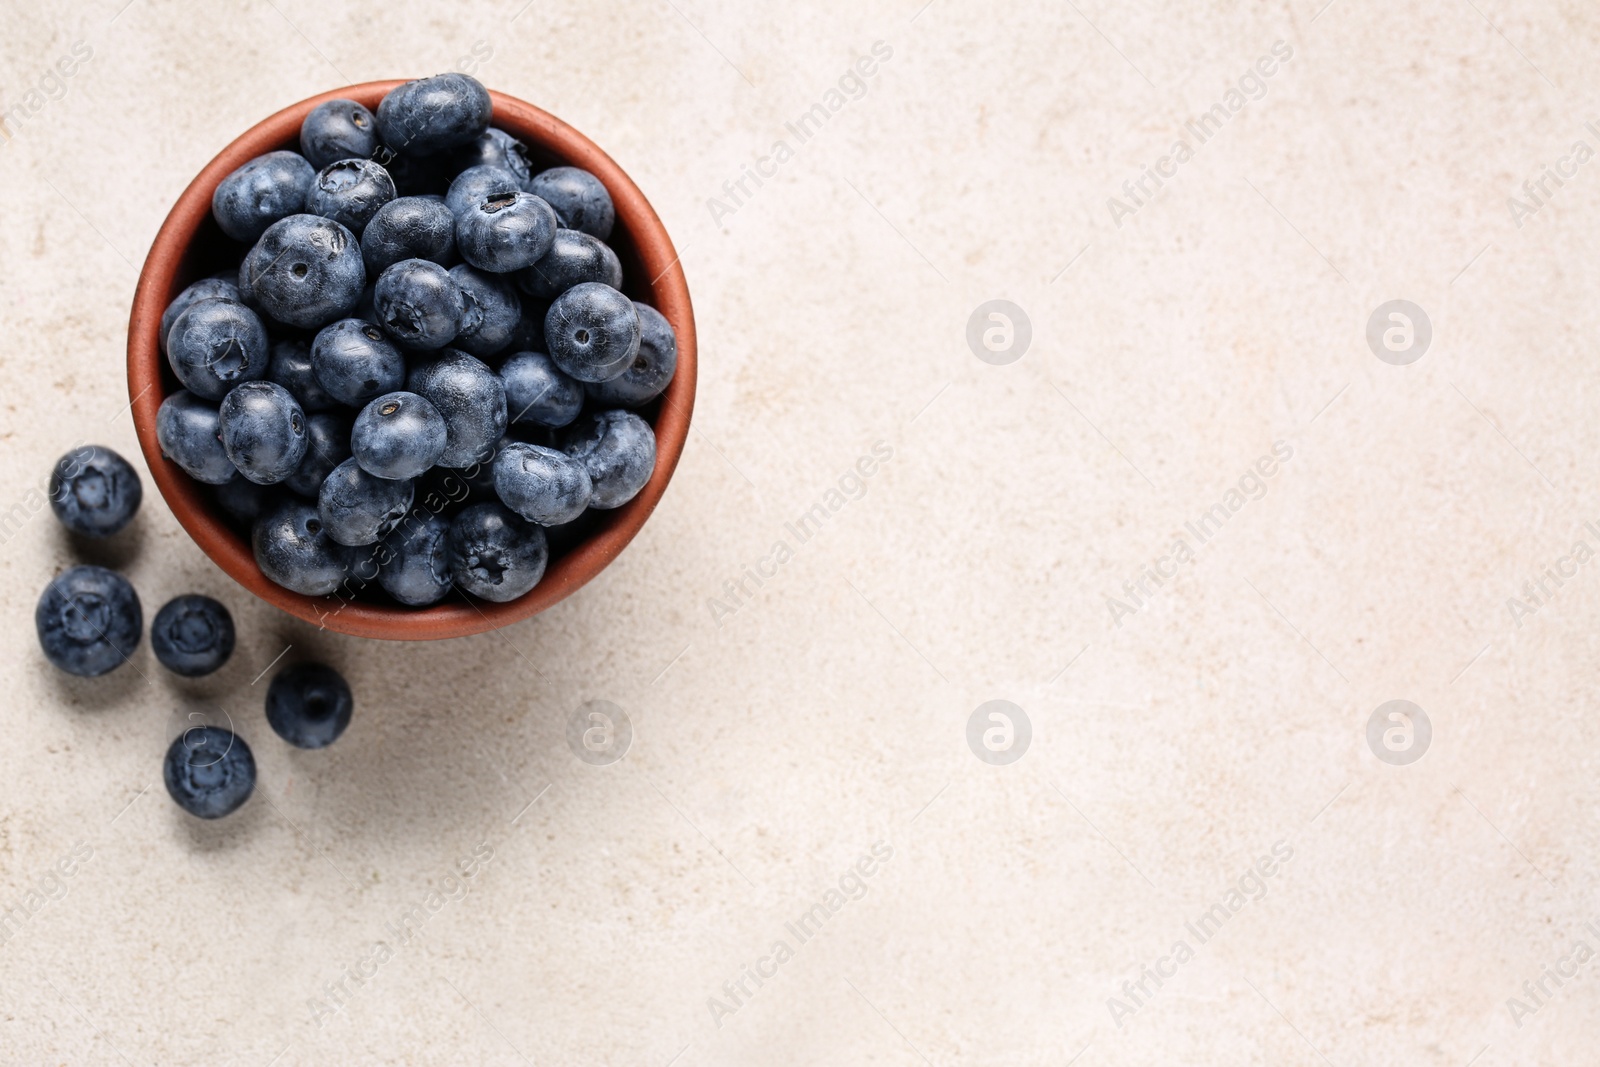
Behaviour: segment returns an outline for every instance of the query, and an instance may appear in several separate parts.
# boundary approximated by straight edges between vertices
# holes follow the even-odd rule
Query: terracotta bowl
[[[246,161],[271,150],[298,147],[298,131],[307,112],[327,99],[350,98],[375,111],[381,98],[401,81],[371,82],[327,92],[284,109],[245,132],[210,162],[183,192],[157,234],[140,275],[130,317],[127,367],[135,428],[152,477],[180,523],[216,564],[255,595],[296,617],[334,631],[362,637],[398,640],[432,640],[480,633],[535,615],[576,591],[612,561],[644,525],[672,477],[688,433],[696,383],[696,335],[688,288],[670,236],[641,191],[614,161],[584,135],[543,110],[493,91],[493,124],[526,143],[535,168],[564,164],[582,167],[599,177],[615,201],[616,223],[610,242],[623,264],[628,296],[659,309],[677,332],[678,361],[675,376],[664,396],[640,413],[655,426],[658,459],[650,481],[630,503],[605,515],[587,538],[553,559],[539,584],[518,600],[497,604],[470,599],[458,592],[439,604],[419,610],[363,597],[312,597],[292,592],[268,580],[256,565],[247,536],[212,501],[207,491],[162,455],[156,436],[157,413],[163,398],[180,388],[158,346],[159,319],[170,300],[195,279],[236,264],[242,248],[221,234],[210,214],[211,197],[220,180]]]

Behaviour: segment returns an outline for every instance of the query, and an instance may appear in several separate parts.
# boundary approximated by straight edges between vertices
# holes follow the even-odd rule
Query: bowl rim
[[[617,163],[585,135],[553,115],[525,101],[490,89],[494,124],[533,147],[595,174],[613,196],[618,228],[627,233],[648,276],[647,300],[670,321],[677,336],[677,369],[660,402],[654,425],[658,457],[650,480],[632,501],[610,513],[589,537],[552,562],[537,586],[521,597],[505,603],[481,602],[458,591],[451,600],[421,609],[327,596],[306,596],[276,585],[259,570],[248,542],[221,518],[199,484],[163,455],[156,434],[157,412],[166,395],[161,381],[165,360],[158,343],[160,317],[178,290],[178,276],[190,246],[209,217],[213,191],[223,178],[247,161],[296,139],[306,113],[328,100],[351,99],[375,111],[382,96],[405,81],[398,79],[362,83],[331,90],[290,105],[249,128],[214,157],[187,186],[158,230],[141,269],[130,313],[127,352],[128,386],[135,431],[153,480],[181,526],[212,561],[251,593],[291,615],[325,629],[354,636],[390,640],[435,640],[483,633],[538,614],[575,592],[614,560],[645,524],[673,475],[687,439],[697,380],[696,333],[686,278],[670,236],[643,193]]]

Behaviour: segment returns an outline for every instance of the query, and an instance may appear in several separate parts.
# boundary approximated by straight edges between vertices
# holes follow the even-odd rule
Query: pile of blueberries
[[[104,567],[80,564],[65,571],[47,585],[35,609],[36,632],[45,656],[55,667],[78,677],[101,677],[128,661],[142,639],[143,613],[138,595],[125,576]],[[190,728],[172,742],[164,761],[163,778],[169,794],[186,812],[210,820],[230,814],[246,801],[254,789],[257,769],[249,746],[230,729],[208,725]],[[47,493],[54,513],[69,530],[89,538],[109,538],[131,522],[144,497],[140,477],[121,455],[100,445],[74,448],[57,462],[50,479]],[[348,684],[333,668],[314,662],[283,667],[272,679],[266,694],[266,717],[271,728],[285,741],[300,748],[323,748],[338,738],[349,724],[354,703]],[[237,635],[227,607],[211,597],[190,593],[167,601],[151,623],[151,646],[159,663],[182,677],[200,677],[220,669],[232,655]]]
[[[564,165],[536,171],[525,145],[491,125],[491,98],[476,79],[453,73],[402,84],[383,98],[375,113],[349,99],[324,102],[303,120],[299,151],[273,151],[250,161],[220,181],[211,202],[215,222],[237,245],[238,268],[197,281],[177,295],[162,317],[160,343],[181,386],[161,404],[156,431],[164,454],[197,481],[212,486],[221,509],[249,527],[256,561],[267,578],[297,593],[320,596],[373,583],[403,606],[429,606],[456,589],[491,602],[515,600],[538,584],[552,552],[579,540],[600,512],[629,502],[650,479],[657,453],[651,424],[634,412],[663,393],[676,369],[676,336],[662,314],[623,295],[620,258],[607,243],[616,217],[611,196],[594,174]]]

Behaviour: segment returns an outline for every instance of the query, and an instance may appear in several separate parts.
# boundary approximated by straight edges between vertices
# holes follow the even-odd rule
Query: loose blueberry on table
[[[139,597],[125,577],[100,566],[84,565],[71,568],[49,583],[36,606],[35,619],[38,639],[47,658],[57,668],[79,677],[98,677],[122,665],[135,652],[142,634],[143,618]]]
[[[265,700],[266,714],[269,725],[285,742],[303,749],[319,749],[334,743],[349,725],[353,709],[353,698],[347,682],[336,670],[323,664],[307,663],[286,667],[275,676],[269,686]]]
[[[253,791],[256,780],[256,766],[249,746],[230,730],[210,725],[190,728],[173,741],[167,752],[163,769],[164,784],[173,800],[188,813],[202,819],[217,819],[230,814],[244,804]]]
[[[232,655],[236,638],[233,620],[226,607],[212,597],[189,593],[172,599],[161,608],[151,624],[151,647],[158,661],[169,670],[186,677],[197,677],[212,673],[222,667]]]
[[[59,521],[72,532],[95,538],[107,537],[120,531],[132,520],[142,501],[142,484],[136,472],[117,452],[101,446],[81,446],[61,457],[53,469],[48,486],[48,494],[52,509]]]
[[[538,584],[553,551],[565,552],[596,526],[598,516],[635,498],[654,470],[656,441],[647,417],[676,371],[676,337],[663,315],[625,295],[624,258],[609,243],[617,215],[610,193],[595,175],[571,166],[541,168],[526,146],[493,124],[492,100],[482,84],[453,73],[404,83],[372,110],[344,98],[322,102],[303,120],[296,153],[288,146],[246,163],[218,185],[212,210],[223,232],[247,245],[236,270],[198,279],[176,294],[162,317],[159,340],[181,386],[162,403],[156,431],[164,456],[213,495],[220,512],[249,533],[257,564],[268,579],[304,596],[351,595],[421,608],[454,594],[504,603]],[[129,495],[105,498],[86,481],[77,498],[110,529]]]

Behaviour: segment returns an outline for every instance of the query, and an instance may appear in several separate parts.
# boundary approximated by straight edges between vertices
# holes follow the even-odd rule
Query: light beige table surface
[[[1600,220],[1600,16],[1579,0],[1191,4],[884,2],[757,6],[716,0],[348,5],[305,1],[8,3],[0,43],[0,204],[1,513],[24,507],[1,547],[0,1062],[23,1064],[1080,1064],[1499,1066],[1595,1064],[1600,962],[1598,635]],[[341,84],[457,68],[563,116],[609,150],[647,192],[681,248],[700,326],[701,378],[693,435],[661,508],[617,564],[554,611],[496,634],[420,647],[320,634],[250,599],[189,543],[152,487],[132,529],[87,557],[30,501],[58,454],[83,437],[138,457],[121,370],[126,314],[142,256],[177,192],[238,131],[281,106]],[[126,567],[150,613],[180,591],[220,596],[240,622],[239,651],[215,678],[177,681],[142,647],[132,668],[92,683],[58,675],[37,652],[30,613],[48,577],[83,557]],[[261,785],[240,814],[203,826],[171,805],[158,778],[162,752],[193,716],[234,723],[255,749]],[[289,645],[343,669],[357,693],[355,724],[331,751],[291,752],[264,725],[258,674]],[[621,761],[596,767],[568,748],[568,718],[590,699],[624,708],[635,736]],[[1425,711],[1432,742],[1409,766],[1383,761],[1366,739],[1374,710],[1396,699]],[[1022,708],[1032,740],[1009,765],[982,762],[967,742],[969,718],[991,699]],[[1427,317],[1378,324],[1403,351],[1368,345],[1373,311],[1398,298]],[[1022,309],[1008,327],[973,313],[998,298]],[[820,503],[808,538],[790,528]]]

